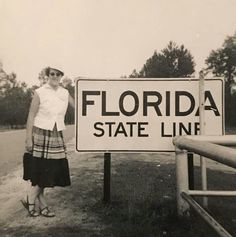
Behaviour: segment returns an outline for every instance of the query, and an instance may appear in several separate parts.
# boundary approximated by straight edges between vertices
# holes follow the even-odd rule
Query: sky
[[[212,50],[221,47],[227,36],[233,35],[236,31],[236,0],[230,0],[120,0],[0,0],[0,59],[3,64],[3,69],[8,73],[14,71],[17,75],[17,80],[24,81],[30,85],[38,84],[38,74],[45,66],[56,66],[62,68],[67,76],[72,79],[76,77],[107,78],[112,77],[117,78],[123,75],[130,75],[133,69],[140,70],[148,58],[152,56],[155,50],[159,51],[166,47],[170,39],[179,45],[184,44],[194,57],[196,65],[196,75],[205,66],[204,62]]]

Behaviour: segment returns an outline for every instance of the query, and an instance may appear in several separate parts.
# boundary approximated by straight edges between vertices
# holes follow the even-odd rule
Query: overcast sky
[[[226,36],[235,34],[236,28],[236,0],[230,0],[39,0],[0,0],[0,58],[7,73],[13,71],[17,73],[18,80],[25,81],[29,84],[38,84],[37,76],[40,70],[46,66],[54,64],[60,66],[65,70],[65,74],[72,78],[77,76],[96,77],[119,77],[123,75],[129,75],[133,69],[140,70],[145,62],[154,52],[163,49],[171,39],[178,44],[184,44],[190,51],[195,59],[197,72],[204,66],[204,62],[211,50],[221,47]]]

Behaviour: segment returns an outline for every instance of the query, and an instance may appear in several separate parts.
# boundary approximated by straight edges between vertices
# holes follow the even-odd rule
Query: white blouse
[[[55,125],[56,124],[58,132],[59,131],[64,130],[65,126],[64,119],[66,112],[68,106],[69,94],[67,90],[60,86],[55,91],[48,83],[37,89],[36,88],[36,92],[39,96],[40,100],[39,109],[36,115],[34,122],[34,126],[44,129],[52,131]]]

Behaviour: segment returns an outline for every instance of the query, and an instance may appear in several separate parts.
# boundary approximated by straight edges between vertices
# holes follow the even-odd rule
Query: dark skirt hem
[[[59,186],[61,187],[70,186],[71,184],[70,178],[68,161],[66,158],[58,159],[47,159],[34,157],[29,153],[25,153],[23,157],[23,179],[27,181],[30,180],[33,186],[37,185],[42,188]]]

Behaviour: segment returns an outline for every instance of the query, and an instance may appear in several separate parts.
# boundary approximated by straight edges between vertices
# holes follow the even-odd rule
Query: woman
[[[25,153],[24,160],[24,180],[30,180],[32,185],[26,199],[21,201],[31,217],[35,217],[41,214],[42,216],[49,217],[55,216],[55,213],[49,209],[44,195],[44,188],[49,187],[60,186],[64,187],[70,185],[69,167],[66,155],[66,149],[63,138],[62,130],[65,129],[64,119],[68,104],[74,107],[74,100],[69,94],[67,90],[60,86],[60,80],[64,74],[59,68],[49,67],[45,70],[48,77],[48,82],[36,90],[32,100],[27,121],[26,134],[26,150],[29,154]],[[35,202],[39,201],[39,213],[35,208]]]

